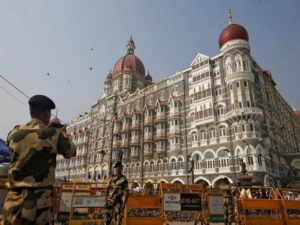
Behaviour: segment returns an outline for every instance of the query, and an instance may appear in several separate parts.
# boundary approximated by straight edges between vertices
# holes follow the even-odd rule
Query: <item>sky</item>
[[[300,44],[300,0],[154,0],[56,0],[0,0],[0,75],[17,87],[28,96],[43,94],[48,96],[55,101],[59,118],[65,122],[69,122],[80,114],[89,111],[91,106],[101,97],[105,78],[117,60],[125,54],[127,41],[132,36],[136,46],[135,54],[143,61],[146,71],[150,71],[154,81],[158,81],[188,67],[198,52],[212,57],[220,53],[218,42],[220,33],[228,23],[227,16],[228,8],[231,8],[234,22],[244,26],[248,32],[252,55],[261,67],[271,70],[279,91],[287,102],[293,107],[300,108]],[[0,77],[0,138],[5,139],[8,133],[15,125],[29,122],[28,99],[9,85],[4,79]]]

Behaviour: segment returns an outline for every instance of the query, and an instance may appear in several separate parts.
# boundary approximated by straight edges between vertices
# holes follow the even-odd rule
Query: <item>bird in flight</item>
[[[93,70],[93,68],[91,67],[88,69]]]
[[[48,71],[47,76],[50,76],[50,73]]]

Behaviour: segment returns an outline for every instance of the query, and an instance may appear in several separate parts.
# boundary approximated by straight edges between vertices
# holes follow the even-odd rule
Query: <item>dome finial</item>
[[[135,46],[134,42],[132,38],[132,37],[131,35],[130,39],[127,44],[127,53],[132,54],[134,53]]]
[[[232,24],[233,23],[232,12],[231,14],[231,10],[229,7],[228,14],[228,20],[229,24]]]

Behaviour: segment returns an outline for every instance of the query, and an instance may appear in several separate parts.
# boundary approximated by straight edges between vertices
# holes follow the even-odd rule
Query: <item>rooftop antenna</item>
[[[229,24],[232,24],[233,23],[232,12],[231,14],[231,10],[229,7],[228,12],[228,20]]]

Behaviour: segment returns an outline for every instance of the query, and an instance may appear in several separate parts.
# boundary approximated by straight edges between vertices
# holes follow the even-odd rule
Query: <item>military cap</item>
[[[122,162],[121,161],[117,161],[114,165],[113,167],[116,168],[122,167]]]
[[[32,107],[44,109],[48,109],[50,110],[55,108],[55,104],[54,103],[49,97],[42,95],[35,95],[31,97],[28,102],[30,107]]]

